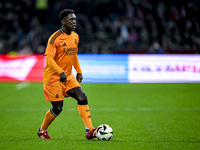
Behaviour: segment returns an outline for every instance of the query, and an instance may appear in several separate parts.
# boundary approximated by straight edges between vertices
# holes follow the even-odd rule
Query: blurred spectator
[[[148,52],[148,54],[163,54],[163,51],[159,44],[160,43],[154,42],[152,46],[150,48]]]
[[[59,12],[63,9],[68,8],[74,9],[77,15],[77,27],[76,32],[78,32],[80,37],[79,49],[79,53],[165,53],[200,53],[200,20],[198,15],[200,14],[200,4],[199,0],[190,0],[186,1],[174,0],[162,0],[158,1],[146,0],[65,0],[0,0],[0,28],[0,53],[5,54],[14,51],[21,53],[43,54],[49,35],[61,26],[58,17]],[[161,50],[156,50],[155,47],[159,47]]]
[[[23,49],[19,50],[18,53],[20,55],[28,55],[33,54],[33,53],[29,45],[26,45]]]
[[[3,54],[4,48],[4,46],[3,42],[0,42],[0,54]]]

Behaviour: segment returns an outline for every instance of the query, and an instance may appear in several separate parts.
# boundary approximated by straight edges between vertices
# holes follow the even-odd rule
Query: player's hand
[[[82,73],[77,73],[77,74],[76,78],[79,83],[81,83],[83,78]]]
[[[67,74],[66,76],[65,72],[61,72],[63,73],[59,74],[60,80],[60,82],[62,82],[66,84],[67,80]]]

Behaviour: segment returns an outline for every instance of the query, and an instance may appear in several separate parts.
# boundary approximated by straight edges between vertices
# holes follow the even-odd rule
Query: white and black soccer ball
[[[96,132],[96,136],[99,140],[104,141],[109,141],[113,136],[113,130],[110,126],[106,124],[101,124],[103,125],[98,126]]]

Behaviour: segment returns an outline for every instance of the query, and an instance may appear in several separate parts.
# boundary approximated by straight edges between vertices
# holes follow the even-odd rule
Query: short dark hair
[[[61,11],[59,15],[59,19],[61,20],[66,16],[67,16],[71,13],[75,13],[75,11],[71,9],[65,9]]]

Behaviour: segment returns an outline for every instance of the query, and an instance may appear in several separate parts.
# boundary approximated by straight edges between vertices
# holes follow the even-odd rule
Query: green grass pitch
[[[56,150],[60,149],[67,150],[98,150],[102,149],[121,150],[194,150],[200,149],[200,83],[178,83],[142,84],[138,83],[126,84],[81,84],[88,97],[89,104],[91,111],[92,120],[95,127],[103,123],[108,124],[113,128],[114,134],[113,138],[109,141],[98,141],[97,139],[89,140],[85,139],[85,128],[78,113],[76,101],[71,98],[64,99],[64,107],[63,111],[50,126],[48,131],[53,140],[44,140],[39,138],[36,133],[41,124],[46,111],[51,108],[51,104],[45,101],[43,94],[42,83],[0,83],[0,149],[5,150],[13,150],[17,149],[22,150],[48,150],[52,149]]]

